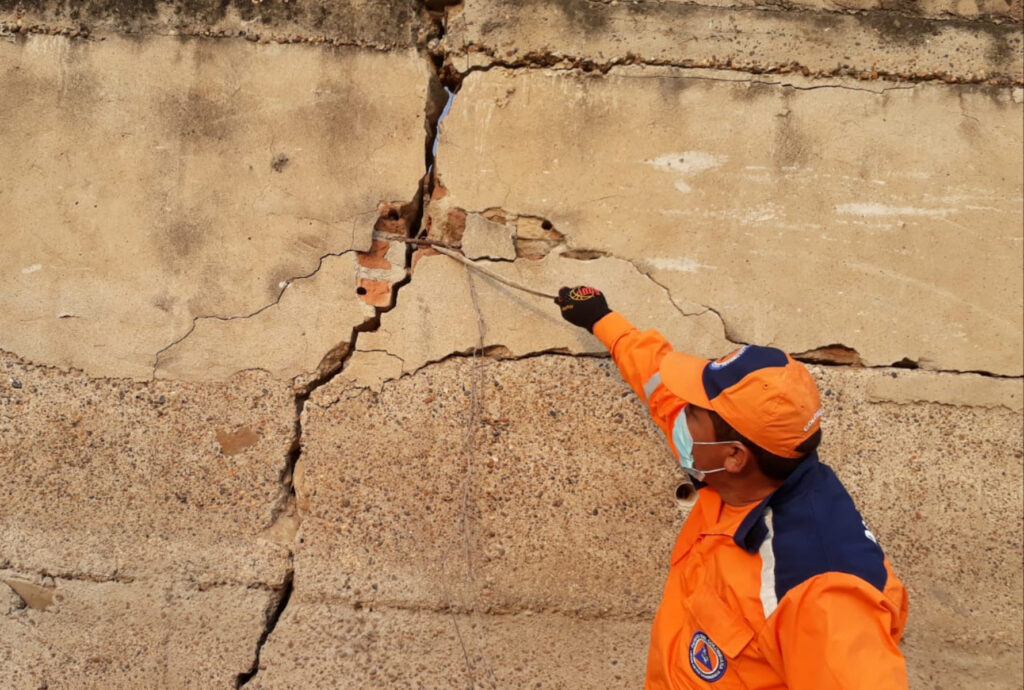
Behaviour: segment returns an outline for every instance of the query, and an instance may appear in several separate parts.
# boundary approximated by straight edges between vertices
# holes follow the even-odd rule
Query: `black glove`
[[[577,286],[572,288],[562,287],[554,301],[560,306],[563,318],[573,324],[593,332],[594,325],[602,318],[611,312],[604,295],[596,288],[584,286]]]

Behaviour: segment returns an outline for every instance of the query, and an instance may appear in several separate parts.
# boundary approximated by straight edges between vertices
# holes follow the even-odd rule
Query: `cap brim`
[[[663,383],[672,393],[686,402],[710,410],[710,403],[703,384],[703,373],[710,360],[679,352],[671,352],[663,358],[659,368]]]

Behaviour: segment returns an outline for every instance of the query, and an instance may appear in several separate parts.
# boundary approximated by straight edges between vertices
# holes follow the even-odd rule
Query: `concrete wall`
[[[825,400],[823,457],[842,476],[910,591],[912,612],[903,644],[914,688],[1019,688],[1024,681],[1022,576],[1024,343],[1024,56],[1020,2],[539,2],[100,2],[0,2],[0,463],[5,479],[0,499],[0,686],[16,688],[255,687],[639,687],[669,551],[686,511],[673,497],[681,476],[664,444],[593,338],[563,323],[549,300],[514,291],[406,238],[425,237],[462,249],[496,273],[550,293],[563,284],[594,283],[637,325],[661,329],[679,349],[715,357],[746,341],[777,345],[809,363]],[[456,92],[432,154],[447,87]]]

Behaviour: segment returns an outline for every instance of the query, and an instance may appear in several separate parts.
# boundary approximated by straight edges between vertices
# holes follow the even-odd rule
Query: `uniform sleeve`
[[[897,645],[905,617],[905,608],[889,600],[882,592],[854,575],[832,572],[816,576],[787,593],[772,618],[775,647],[779,655],[773,662],[791,690],[907,690],[908,682],[904,658]]]
[[[678,413],[686,402],[670,392],[661,382],[659,368],[661,361],[672,349],[667,340],[656,330],[638,331],[623,315],[613,311],[595,324],[593,332],[608,349],[623,378],[633,390],[647,405],[653,420],[664,432],[671,447],[675,451],[672,441],[672,426]]]

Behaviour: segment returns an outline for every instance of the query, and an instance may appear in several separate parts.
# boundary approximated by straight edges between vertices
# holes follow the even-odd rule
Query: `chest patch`
[[[698,677],[708,682],[715,682],[723,676],[727,667],[726,657],[704,632],[698,631],[693,634],[689,648],[689,662],[692,669]]]

